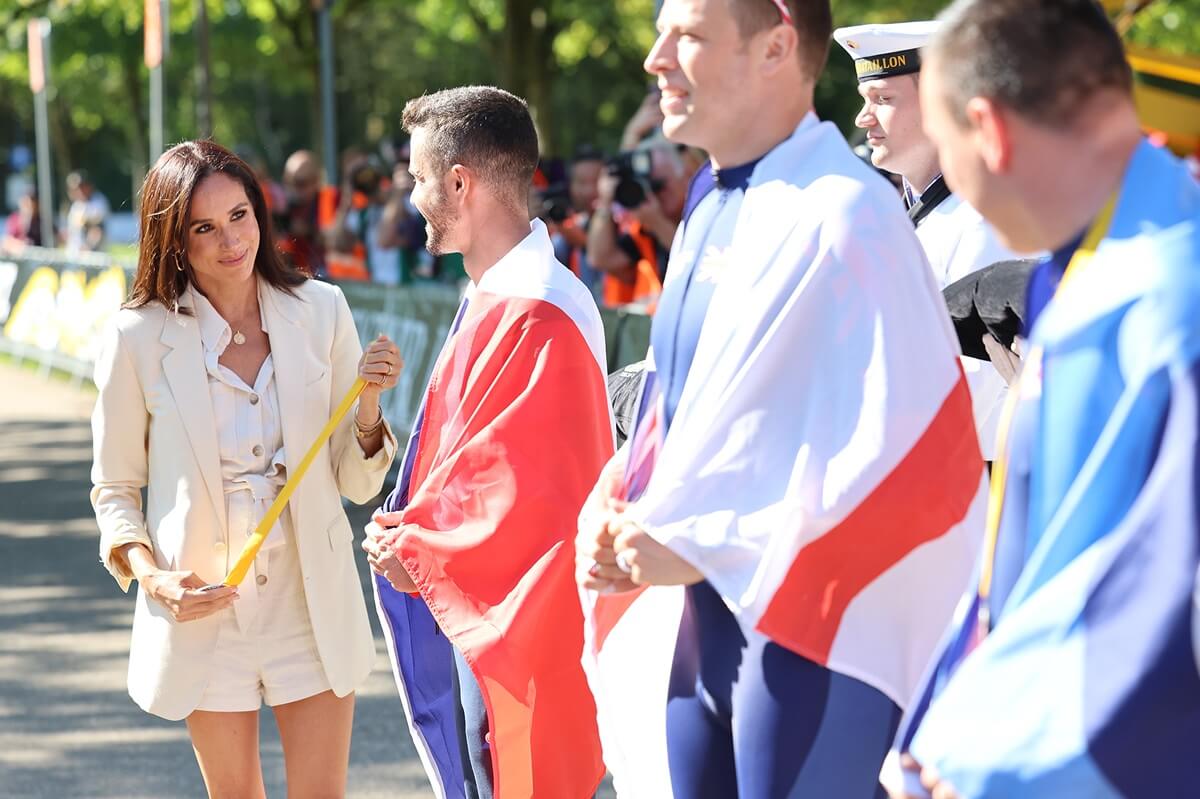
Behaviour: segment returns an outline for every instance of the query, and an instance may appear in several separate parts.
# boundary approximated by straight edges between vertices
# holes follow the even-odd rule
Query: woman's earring
[[[175,257],[177,269],[180,272],[184,272],[183,259],[176,255]]]

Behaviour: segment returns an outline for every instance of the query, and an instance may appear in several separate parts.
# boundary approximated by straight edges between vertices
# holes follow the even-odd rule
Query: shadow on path
[[[88,498],[91,455],[90,427],[85,420],[0,419],[0,642],[0,796],[11,799],[204,797],[202,783],[183,724],[163,721],[141,711],[128,699],[125,684],[133,595],[123,595],[97,560],[97,531]],[[408,734],[376,627],[380,656],[374,673],[358,697],[350,771],[350,797],[424,797],[432,795]],[[285,796],[282,753],[271,713],[263,712],[261,728],[264,768],[269,796]],[[368,510],[355,508],[351,518],[358,531],[367,520]],[[365,563],[358,560],[367,592]]]

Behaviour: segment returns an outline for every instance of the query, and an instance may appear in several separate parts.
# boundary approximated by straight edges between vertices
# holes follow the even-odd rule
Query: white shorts
[[[285,544],[260,555],[242,586],[236,606],[221,612],[220,626],[208,684],[196,709],[205,711],[238,712],[258,710],[263,702],[272,707],[298,701],[331,689],[318,653],[309,617],[295,542],[289,534]],[[245,631],[238,615],[251,618]]]

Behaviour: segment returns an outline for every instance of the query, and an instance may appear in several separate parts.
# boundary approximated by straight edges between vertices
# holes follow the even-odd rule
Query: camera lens
[[[621,206],[632,209],[642,205],[646,198],[646,189],[637,178],[625,177],[618,184],[614,192],[614,198]]]
[[[570,215],[570,207],[568,202],[562,198],[558,197],[549,197],[543,200],[542,211],[542,216],[550,221],[557,223],[563,223]]]

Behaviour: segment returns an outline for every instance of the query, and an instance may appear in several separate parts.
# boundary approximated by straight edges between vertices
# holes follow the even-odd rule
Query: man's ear
[[[797,57],[797,49],[799,45],[797,30],[791,25],[778,24],[766,31],[763,43],[763,53],[762,70],[764,74],[774,74],[779,70],[794,63]]]
[[[1012,158],[1011,125],[1007,110],[990,99],[982,97],[973,97],[966,104],[965,111],[969,126],[972,130],[978,142],[980,155],[989,171],[995,174],[1003,174],[1009,170]]]
[[[448,191],[452,193],[460,204],[464,201],[473,187],[474,182],[473,175],[469,169],[460,164],[453,164],[448,172]]]

